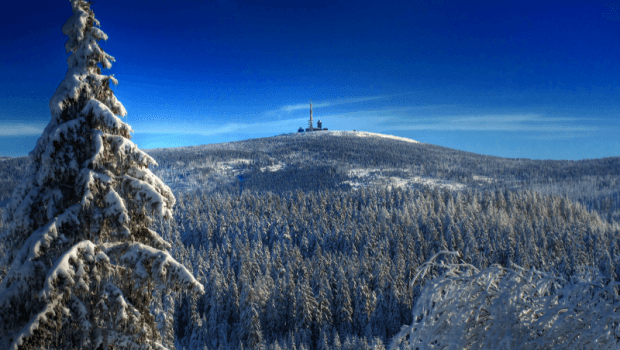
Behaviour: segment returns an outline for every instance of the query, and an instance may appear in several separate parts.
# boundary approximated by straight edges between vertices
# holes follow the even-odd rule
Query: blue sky
[[[109,39],[99,44],[117,60],[106,74],[114,74],[120,83],[113,91],[128,111],[127,119],[135,131],[134,140],[142,149],[224,142],[289,133],[307,124],[309,100],[313,101],[315,117],[331,130],[360,130],[394,135],[467,151],[504,157],[546,159],[576,159],[620,156],[620,2],[593,1],[351,1],[144,1],[98,0],[91,6]],[[60,28],[71,14],[70,1],[0,1],[0,156],[20,156],[28,154],[49,119],[48,101],[66,73],[65,37]]]

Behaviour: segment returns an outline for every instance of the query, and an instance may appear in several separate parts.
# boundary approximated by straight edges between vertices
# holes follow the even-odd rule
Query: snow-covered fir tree
[[[101,68],[110,68],[113,57],[104,52],[98,44],[99,40],[107,40],[107,36],[100,28],[88,1],[71,0],[73,14],[61,29],[68,38],[65,47],[69,56],[66,76],[50,100],[51,120],[29,156],[32,162],[25,177],[15,190],[3,216],[5,227],[1,240],[6,250],[1,265],[8,265],[9,269],[0,286],[0,349],[165,349],[155,319],[149,309],[155,290],[203,292],[203,286],[166,251],[171,246],[150,228],[154,216],[170,218],[175,199],[168,187],[147,168],[156,162],[130,141],[132,128],[116,116],[126,116],[125,108],[115,97],[109,85],[118,83],[112,75],[101,75]]]
[[[445,269],[444,273],[426,284],[413,309],[413,321],[411,325],[402,326],[401,331],[392,339],[390,350],[424,348],[453,349],[617,349],[620,342],[620,298],[618,294],[619,283],[606,277],[594,268],[584,267],[569,280],[533,269],[524,269],[514,264],[508,269],[497,264],[481,270],[465,263],[452,264],[436,263],[437,257],[447,255],[460,256],[460,253],[443,251],[435,255],[421,267],[413,282],[418,278],[422,279],[433,268]]]

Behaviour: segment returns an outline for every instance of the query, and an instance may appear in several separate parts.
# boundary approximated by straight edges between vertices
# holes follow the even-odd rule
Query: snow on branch
[[[156,161],[146,153],[138,148],[133,142],[124,137],[110,134],[104,134],[106,141],[108,141],[113,149],[112,153],[116,158],[120,160],[121,164],[126,163],[130,160],[134,161],[141,166],[148,167],[150,164],[157,165]]]
[[[72,145],[77,144],[84,144],[85,141],[82,135],[85,119],[80,117],[58,125],[50,132],[48,142],[44,152],[41,156],[41,166],[37,178],[37,182],[39,186],[43,186],[50,181],[57,181],[60,177],[69,174],[77,174],[79,170],[79,166],[75,159],[78,150],[73,148]]]
[[[93,167],[98,167],[103,165],[105,159],[104,154],[105,151],[103,137],[103,132],[95,129],[96,130],[92,130],[92,140],[94,149],[94,153],[91,158],[87,159],[82,165],[82,168],[88,168],[92,163]]]
[[[84,263],[91,265],[98,265],[109,264],[109,259],[95,244],[87,240],[78,243],[62,255],[54,264],[48,273],[43,288],[39,293],[39,299],[49,302],[58,296],[58,292],[64,290],[65,287],[70,288],[77,284],[82,289],[89,289],[84,280]],[[105,277],[105,271],[100,271],[100,277]],[[76,282],[75,278],[79,279]]]
[[[104,243],[101,246],[105,253],[115,261],[131,269],[132,279],[136,286],[146,285],[147,280],[151,280],[157,284],[160,289],[172,287],[187,291],[191,290],[197,293],[204,294],[204,288],[183,265],[178,262],[168,253],[140,243],[118,242],[120,243]]]
[[[443,275],[427,282],[414,307],[412,325],[403,327],[393,340],[390,349],[398,349],[403,339],[408,341],[407,349],[425,348],[452,349],[504,348],[509,349],[586,348],[617,349],[620,343],[620,299],[618,295],[618,282],[608,281],[595,269],[583,268],[583,274],[576,276],[570,281],[533,269],[527,270],[515,265],[510,268],[495,265],[479,271],[469,264],[435,264],[436,255],[422,267],[418,274],[422,276],[431,266],[445,269]]]
[[[75,68],[69,68],[63,80],[50,100],[49,105],[52,116],[52,121],[50,121],[50,125],[54,125],[56,117],[61,114],[66,104],[67,104],[66,99],[76,99],[81,88],[82,88],[86,85],[82,81],[82,74]],[[46,132],[44,131],[42,138],[46,136]]]
[[[104,215],[114,217],[118,217],[118,222],[121,224],[125,224],[129,222],[129,217],[123,200],[115,190],[111,189],[105,196],[104,200],[106,204],[106,208],[104,210]]]
[[[93,278],[97,283],[111,274],[114,270],[111,266],[108,258],[96,245],[89,241],[82,241],[75,245],[56,260],[46,276],[43,288],[38,294],[38,298],[46,303],[43,309],[31,318],[30,322],[15,334],[10,350],[18,350],[22,344],[32,337],[44,337],[49,333],[41,329],[55,329],[64,323],[63,318],[74,317],[83,331],[89,331],[93,325],[87,320],[87,305],[75,295],[81,291],[88,293],[90,277],[86,272],[85,266],[91,274],[95,275]]]
[[[50,222],[36,230],[32,234],[25,242],[15,256],[11,265],[9,272],[0,285],[0,310],[10,304],[11,299],[28,290],[32,281],[32,277],[35,273],[35,269],[40,263],[35,260],[40,256],[41,249],[48,249],[55,240],[65,241],[66,239],[61,232],[63,225],[79,225],[78,213],[81,207],[80,203],[70,207],[60,215]]]
[[[160,249],[165,249],[167,250],[172,248],[172,245],[165,240],[156,232],[152,230],[147,228],[146,231],[147,238],[152,242],[154,246]]]
[[[69,38],[65,45],[66,51],[68,53],[75,50],[75,47],[83,40],[84,36],[84,30],[86,27],[89,14],[80,6],[80,2],[76,0],[72,0],[72,8],[73,14],[66,22],[62,27],[62,31],[64,35],[68,36]]]
[[[95,195],[92,191],[96,191],[98,185],[96,181],[97,180],[105,185],[110,186],[113,184],[113,180],[110,176],[91,170],[87,168],[83,168],[77,180],[77,187],[81,187],[83,191],[82,199],[80,204],[85,208],[90,207]]]
[[[127,172],[127,174],[135,178],[145,182],[154,188],[167,199],[169,208],[175,205],[176,201],[175,197],[170,189],[160,178],[153,174],[151,170],[147,168],[141,169],[135,167],[131,167]]]
[[[93,342],[95,350],[100,347],[102,344],[104,349],[106,344],[116,344],[120,349],[151,350],[169,350],[161,344],[150,339],[138,340],[135,335],[130,335],[112,330],[108,330],[98,329],[97,335]]]
[[[76,244],[56,260],[47,274],[43,287],[38,294],[38,298],[45,303],[43,309],[33,316],[28,323],[14,335],[10,350],[16,350],[31,338],[43,338],[50,332],[44,331],[56,329],[70,319],[86,334],[94,331],[93,344],[96,347],[102,344],[130,345],[137,349],[165,348],[155,339],[147,339],[152,330],[142,328],[142,312],[136,308],[116,285],[107,281],[112,275],[134,286],[130,290],[138,291],[153,283],[162,290],[174,286],[175,290],[191,291],[203,294],[204,288],[183,265],[177,262],[167,253],[139,243],[108,243],[97,245],[87,240]],[[110,320],[116,326],[100,328],[90,322],[88,316],[92,306],[105,316],[101,319]],[[97,302],[94,306],[81,299],[80,295],[88,298],[91,294],[91,288]],[[130,275],[122,275],[121,270]]]
[[[175,200],[173,195],[169,188],[164,184],[147,169],[137,169],[134,167],[127,171],[128,175],[122,176],[126,181],[127,185],[131,188],[134,195],[133,203],[143,203],[147,210],[151,212],[155,212],[159,217],[172,217],[172,206]]]
[[[86,116],[92,113],[94,125],[101,127],[99,129],[107,133],[117,133],[126,137],[133,131],[130,125],[123,122],[120,118],[116,117],[107,105],[95,99],[91,98],[84,107],[80,113],[82,116]]]
[[[117,84],[117,80],[112,76],[101,75],[97,63],[101,63],[103,68],[111,68],[115,58],[103,51],[97,42],[101,40],[107,40],[107,36],[99,27],[99,22],[94,18],[94,14],[89,8],[89,4],[78,0],[72,0],[73,14],[62,27],[63,33],[69,37],[65,45],[66,53],[73,52],[67,59],[68,69],[65,77],[50,100],[49,106],[53,117],[50,125],[56,125],[55,117],[59,116],[65,107],[71,105],[71,101],[76,101],[81,92],[86,94],[86,98],[98,97],[113,113],[123,116],[127,114],[124,107],[108,89],[101,89],[110,82]]]
[[[419,267],[417,273],[411,281],[409,286],[413,286],[418,279],[422,280],[426,275],[430,269],[436,266],[435,261],[438,258],[443,255],[461,257],[461,254],[458,252],[452,252],[443,250],[437,253],[433,256],[426,262]],[[463,266],[469,268],[477,272],[479,271],[472,265],[468,264],[456,265],[458,264],[453,264],[450,266],[454,268]],[[446,267],[442,259],[438,266],[442,267]]]

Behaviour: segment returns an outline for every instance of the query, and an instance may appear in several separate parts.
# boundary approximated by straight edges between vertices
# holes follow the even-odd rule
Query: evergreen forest
[[[529,191],[516,192],[496,190],[455,192],[436,188],[411,189],[363,188],[358,191],[333,190],[283,193],[261,192],[190,194],[180,196],[172,224],[161,224],[162,235],[175,243],[172,250],[179,261],[185,264],[205,287],[206,294],[198,299],[182,298],[175,305],[175,332],[179,348],[202,349],[205,343],[209,349],[245,348],[288,349],[359,349],[386,346],[402,325],[411,324],[413,306],[424,282],[409,285],[420,266],[438,252],[445,250],[461,252],[464,261],[482,269],[497,264],[547,271],[569,279],[584,266],[597,267],[608,281],[616,280],[620,269],[620,227],[601,219],[597,213],[589,212],[584,206],[558,196],[545,196]],[[437,276],[439,270],[430,272],[427,278]],[[447,262],[457,262],[454,257],[446,257]]]
[[[381,138],[326,134],[319,136],[290,135],[225,144],[148,151],[160,163],[152,171],[174,190],[177,201],[171,221],[157,220],[154,229],[171,244],[170,254],[190,271],[205,288],[205,295],[158,294],[151,307],[166,345],[178,349],[386,349],[403,325],[411,325],[415,304],[429,280],[439,277],[443,270],[434,266],[423,278],[410,285],[422,265],[442,250],[459,252],[462,258],[441,255],[438,259],[448,264],[462,262],[483,270],[496,264],[543,271],[569,280],[589,267],[597,270],[605,283],[616,281],[620,272],[620,227],[617,222],[618,158],[577,161],[541,161],[506,159],[484,156],[428,145]],[[5,173],[18,173],[28,162],[19,158],[3,160]],[[412,182],[417,175],[442,180],[431,184]],[[394,178],[411,180],[395,187]],[[330,142],[334,147],[319,148],[317,143]],[[365,166],[367,171],[364,178],[358,170]]]

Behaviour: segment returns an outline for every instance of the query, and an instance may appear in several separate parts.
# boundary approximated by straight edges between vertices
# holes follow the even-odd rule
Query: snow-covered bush
[[[468,264],[447,264],[434,262],[441,254],[458,255],[458,253],[441,252],[421,267],[416,278],[423,277],[431,269],[446,269],[441,276],[426,283],[414,307],[412,325],[403,327],[392,341],[391,349],[403,348],[400,342],[407,341],[406,349],[565,349],[617,349],[620,345],[620,299],[618,295],[618,282],[606,281],[596,269],[584,268],[569,281],[534,269],[527,270],[513,264],[510,269],[496,265],[480,270]]]
[[[16,188],[4,213],[5,230],[0,238],[0,246],[5,249],[0,266],[8,265],[9,269],[0,284],[0,349],[162,349],[156,322],[149,310],[155,288],[200,292],[204,289],[183,266],[174,260],[166,250],[171,246],[150,228],[153,214],[169,219],[175,199],[168,187],[148,170],[155,161],[130,141],[132,128],[117,117],[127,115],[124,107],[115,97],[108,83],[117,83],[113,76],[102,75],[100,67],[109,68],[114,59],[99,47],[98,41],[108,37],[100,28],[88,1],[71,0],[73,14],[61,29],[69,37],[65,47],[69,55],[67,75],[50,100],[51,120],[29,156],[32,162],[23,180]]]

